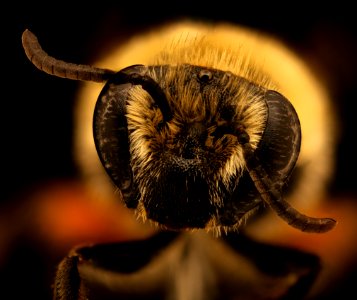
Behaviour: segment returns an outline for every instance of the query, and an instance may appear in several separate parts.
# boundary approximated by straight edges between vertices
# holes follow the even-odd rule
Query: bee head
[[[283,185],[295,164],[300,147],[300,135],[298,118],[286,99],[278,93],[269,91],[229,72],[189,65],[169,66],[146,66],[135,65],[118,72],[106,85],[98,99],[94,119],[94,133],[97,149],[104,167],[121,191],[127,206],[138,209],[140,215],[166,227],[178,229],[189,228],[216,228],[237,227],[248,213],[260,206],[261,199],[247,171],[247,158],[244,152],[244,145],[249,144],[252,151],[259,153],[260,161],[269,161],[269,175],[279,186]],[[274,109],[269,107],[275,105],[292,110],[293,120],[296,124],[293,131],[288,131],[283,142],[281,131],[287,127],[279,124],[285,120],[277,120]],[[272,136],[267,126],[274,127],[275,140],[271,140]],[[262,138],[270,139],[269,145]],[[283,150],[287,159],[282,159]],[[276,98],[273,104],[270,98]]]
[[[49,74],[69,79],[102,82],[106,83],[98,98],[94,114],[93,131],[96,148],[104,168],[119,189],[127,206],[136,209],[143,219],[149,219],[162,226],[173,229],[186,229],[201,228],[212,229],[219,233],[221,229],[225,231],[238,228],[242,221],[264,201],[287,223],[303,231],[324,232],[334,228],[336,221],[329,218],[313,218],[302,214],[289,205],[282,197],[282,190],[294,167],[299,156],[301,139],[300,122],[293,106],[283,95],[229,72],[189,64],[148,66],[133,65],[116,73],[110,70],[64,62],[49,56],[41,47],[35,35],[26,29],[22,36],[23,47],[28,58],[37,68]]]

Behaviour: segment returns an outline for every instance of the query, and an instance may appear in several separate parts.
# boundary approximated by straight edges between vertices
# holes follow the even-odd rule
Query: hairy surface
[[[256,148],[264,132],[267,115],[267,109],[263,94],[257,87],[247,80],[234,76],[230,73],[225,73],[211,69],[203,69],[192,66],[180,64],[176,67],[162,68],[151,68],[150,76],[155,79],[166,93],[170,106],[173,111],[173,118],[162,128],[158,129],[163,117],[160,110],[154,106],[154,100],[140,87],[133,88],[128,96],[127,115],[130,143],[130,148],[134,177],[138,184],[142,202],[149,201],[154,203],[154,199],[160,197],[160,192],[168,193],[166,203],[172,201],[170,194],[177,189],[175,179],[164,189],[157,188],[152,182],[165,182],[167,174],[173,173],[172,168],[182,168],[181,172],[185,178],[186,184],[182,187],[183,195],[187,195],[186,204],[196,201],[189,195],[197,190],[189,184],[193,181],[193,186],[196,178],[200,178],[203,182],[199,191],[202,195],[208,190],[208,201],[217,211],[212,212],[207,227],[219,227],[220,221],[216,219],[219,214],[218,210],[228,203],[238,184],[239,180],[246,168],[241,144],[234,134],[225,134],[226,127],[233,126],[244,126],[245,131],[249,135],[252,148]],[[146,210],[150,209],[155,210],[157,205],[144,204],[139,203],[139,216],[146,220]],[[212,77],[209,84],[199,82],[202,74]],[[197,137],[187,138],[192,130],[196,130],[203,140]],[[196,214],[204,214],[206,206],[202,205],[202,211]],[[236,220],[238,226],[244,217]],[[182,219],[186,211],[182,207]],[[195,143],[188,147],[187,143]],[[239,206],[238,202],[232,205]]]

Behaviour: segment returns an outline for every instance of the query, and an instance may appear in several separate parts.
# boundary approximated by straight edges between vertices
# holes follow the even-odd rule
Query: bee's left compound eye
[[[335,220],[328,218],[313,218],[302,214],[296,210],[287,202],[282,198],[282,187],[288,177],[293,169],[299,155],[301,140],[300,123],[294,108],[288,100],[280,94],[274,91],[267,91],[265,98],[268,109],[268,117],[265,130],[257,149],[253,152],[248,142],[244,147],[244,152],[246,160],[246,165],[250,176],[262,199],[282,218],[290,225],[303,231],[312,232],[323,232],[331,230],[336,224]]]

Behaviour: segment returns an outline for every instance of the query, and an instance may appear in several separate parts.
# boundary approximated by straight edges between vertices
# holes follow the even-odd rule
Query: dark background
[[[133,1],[117,4],[111,3],[83,4],[75,7],[65,3],[40,5],[30,4],[18,4],[2,10],[1,27],[1,51],[2,89],[0,117],[1,127],[1,174],[0,205],[24,201],[22,196],[36,187],[52,180],[74,178],[78,175],[72,157],[72,110],[77,82],[53,77],[37,70],[26,58],[21,45],[21,34],[26,27],[36,33],[44,49],[51,55],[69,62],[88,63],[97,50],[102,51],[101,47],[107,39],[115,35],[120,39],[155,24],[181,17],[214,20],[230,21],[267,31],[278,36],[302,54],[321,73],[331,89],[332,96],[341,124],[341,136],[337,155],[337,169],[330,188],[332,195],[357,195],[356,175],[357,161],[355,153],[357,85],[357,42],[356,17],[351,6],[339,1],[332,5],[324,4],[313,8],[310,4],[288,2],[284,5],[260,4],[255,2],[251,4],[230,1],[204,2],[196,2],[195,7],[185,1],[171,1],[161,5],[153,1],[142,4]],[[19,281],[14,286],[23,284]],[[346,289],[353,287],[346,285]]]
[[[308,5],[291,3],[285,7],[263,4],[242,5],[239,1],[236,8],[225,1],[219,1],[213,5],[208,2],[199,3],[195,9],[185,1],[171,2],[163,6],[156,4],[111,4],[76,7],[58,4],[47,8],[30,4],[11,8],[9,15],[1,28],[3,58],[1,63],[3,72],[2,81],[2,114],[1,118],[2,138],[1,146],[3,182],[0,197],[1,201],[6,201],[16,192],[49,178],[73,176],[76,171],[73,166],[71,152],[72,108],[77,82],[54,77],[38,71],[29,62],[24,54],[21,43],[21,35],[24,29],[28,28],[36,33],[42,45],[50,55],[67,61],[79,63],[88,63],[96,50],[102,51],[103,41],[116,35],[119,39],[152,25],[182,17],[231,21],[267,31],[283,39],[324,72],[343,126],[338,155],[338,167],[335,180],[331,187],[333,191],[356,192],[354,171],[357,165],[354,153],[356,87],[356,18],[351,7],[342,5],[327,7],[327,3],[320,7],[313,8]]]

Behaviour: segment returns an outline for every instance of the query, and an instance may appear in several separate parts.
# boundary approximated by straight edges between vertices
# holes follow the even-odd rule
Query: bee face
[[[189,65],[169,66],[152,66],[148,67],[136,65],[123,70],[107,83],[98,99],[94,121],[94,131],[97,149],[106,170],[120,189],[128,206],[136,208],[143,218],[152,220],[163,226],[176,229],[191,228],[214,228],[237,227],[248,213],[256,208],[262,201],[246,169],[246,159],[242,145],[248,142],[252,149],[267,148],[259,151],[262,161],[273,160],[279,155],[280,147],[272,143],[268,147],[262,140],[263,135],[268,133],[267,126],[274,127],[275,135],[279,137],[281,129],[279,124],[268,116],[270,103],[267,97],[271,92],[241,77],[219,70]],[[298,129],[294,132],[287,132],[286,138],[293,138],[288,143],[285,155],[289,159],[281,164],[286,169],[282,171],[272,164],[268,175],[275,176],[276,183],[282,185],[288,176],[295,163],[300,147],[300,135],[298,119],[294,110],[289,108]],[[288,102],[276,92],[279,107],[281,101]],[[266,149],[274,147],[267,157]],[[113,163],[114,156],[120,162]]]
[[[259,36],[239,28],[198,26],[187,27],[179,25],[173,31],[161,32],[159,40],[144,39],[143,49],[148,41],[154,47],[142,57],[146,65],[133,65],[118,72],[89,66],[67,63],[49,56],[43,51],[34,35],[26,29],[23,35],[23,43],[26,55],[36,67],[52,75],[78,80],[106,82],[95,105],[93,128],[96,149],[104,168],[120,191],[127,206],[135,209],[142,218],[151,220],[162,226],[175,229],[207,228],[220,232],[238,228],[243,219],[263,202],[290,225],[303,231],[314,232],[324,232],[333,228],[336,223],[334,219],[309,217],[296,210],[282,197],[284,185],[291,173],[299,156],[301,139],[300,122],[293,106],[284,96],[274,90],[276,85],[292,95],[309,96],[306,91],[317,96],[319,89],[310,89],[308,72],[300,69],[298,61],[280,45],[267,38],[261,47]],[[287,65],[301,76],[300,88],[289,88],[291,79],[285,69]],[[163,50],[161,39],[172,39],[171,47]],[[313,156],[313,160],[319,160],[322,152],[327,152],[320,144],[320,152]],[[289,62],[280,69],[280,57]],[[188,30],[189,34],[184,38],[182,30]],[[134,48],[127,49],[126,54],[132,53]],[[134,51],[137,60],[141,52]]]

